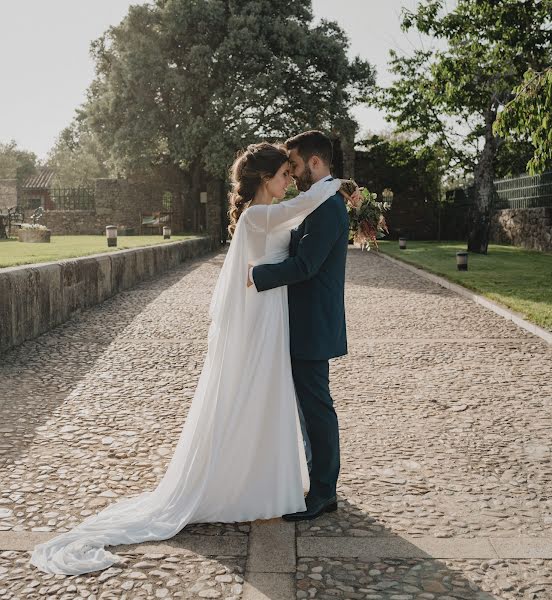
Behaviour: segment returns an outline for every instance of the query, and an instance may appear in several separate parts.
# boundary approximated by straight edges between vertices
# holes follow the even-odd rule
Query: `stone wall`
[[[207,204],[200,204],[200,192],[193,192],[184,175],[143,181],[124,179],[95,179],[95,210],[46,210],[39,222],[49,228],[54,235],[82,235],[105,234],[105,226],[110,225],[135,229],[136,234],[140,234],[141,214],[170,210],[172,214],[172,233],[185,232],[194,232],[208,235],[214,240],[221,241],[222,213],[226,206],[226,196],[224,190],[224,182],[206,178],[201,187],[202,191],[207,191]],[[163,197],[168,191],[172,198],[170,209],[163,205]],[[29,221],[33,210],[25,210],[25,220]],[[143,234],[150,234],[151,230],[145,229]],[[17,204],[14,199],[10,206]]]
[[[140,212],[149,213],[163,210],[163,193],[168,192],[172,193],[173,228],[175,232],[185,229],[183,216],[186,192],[180,183],[171,182],[162,184],[155,183],[135,182],[124,179],[96,179],[95,184],[95,199],[96,213],[105,230],[105,225],[114,225],[134,228],[138,234],[140,226]]]
[[[50,211],[45,211],[38,222],[46,226],[56,235],[89,235],[105,233],[105,219],[97,215],[95,211],[85,210],[52,210]],[[27,220],[32,211],[26,211],[25,215]]]
[[[539,251],[552,251],[552,207],[544,208],[510,209],[498,210],[493,214],[491,224],[491,241],[495,243],[509,244]]]
[[[17,204],[17,179],[0,179],[0,210],[4,210],[4,211],[8,208],[15,207]]]
[[[96,305],[119,292],[130,288],[141,281],[155,276],[176,266],[186,260],[206,253],[214,247],[210,237],[201,237],[193,239],[141,248],[117,251],[53,263],[39,264],[0,269],[0,352],[34,338],[68,320],[74,312]]]

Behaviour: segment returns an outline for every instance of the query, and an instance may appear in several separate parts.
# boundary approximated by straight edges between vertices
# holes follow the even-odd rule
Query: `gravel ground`
[[[338,490],[340,510],[297,528],[298,536],[430,536],[450,538],[505,537],[546,537],[552,534],[552,477],[551,454],[552,347],[504,319],[379,257],[353,249],[349,252],[347,295],[349,355],[331,362],[331,383],[341,428],[342,466]],[[173,453],[205,356],[209,298],[224,257],[223,253],[187,263],[157,280],[145,282],[1,357],[0,440],[0,532],[64,531],[118,498],[131,496],[155,487]],[[552,600],[549,560],[459,560],[407,559],[372,562],[337,558],[298,559],[297,597],[387,600],[513,599]],[[82,577],[47,576],[28,565],[29,552],[0,551],[0,598],[160,598],[241,597],[245,558],[199,556],[193,553],[128,555],[124,567]],[[184,529],[193,535],[248,536],[249,523],[192,525]]]

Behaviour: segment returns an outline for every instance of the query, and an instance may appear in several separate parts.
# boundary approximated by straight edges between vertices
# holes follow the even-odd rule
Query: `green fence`
[[[497,196],[495,204],[495,208],[531,208],[552,206],[552,171],[541,175],[531,176],[527,175],[514,178],[508,178],[495,181],[495,185]]]

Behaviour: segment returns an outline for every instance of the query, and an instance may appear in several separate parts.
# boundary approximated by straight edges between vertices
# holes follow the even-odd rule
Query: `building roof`
[[[29,177],[24,181],[22,187],[29,189],[48,189],[53,178],[55,174],[54,169],[43,167],[38,169],[36,174]]]

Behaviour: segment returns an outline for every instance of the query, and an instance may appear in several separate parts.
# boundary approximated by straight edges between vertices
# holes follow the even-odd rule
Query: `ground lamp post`
[[[467,271],[468,269],[468,252],[464,251],[461,251],[456,253],[456,257],[457,269],[460,271]]]
[[[163,226],[163,238],[166,239],[170,239],[171,235],[171,230],[170,226]]]
[[[404,250],[407,248],[407,239],[403,237],[400,237],[399,240],[399,249]]]
[[[392,203],[394,194],[392,190],[388,188],[385,188],[382,193],[382,198],[384,203],[390,206]]]
[[[113,225],[108,225],[110,226],[106,226],[106,231],[107,243],[108,247],[116,247],[117,245],[117,227]]]

